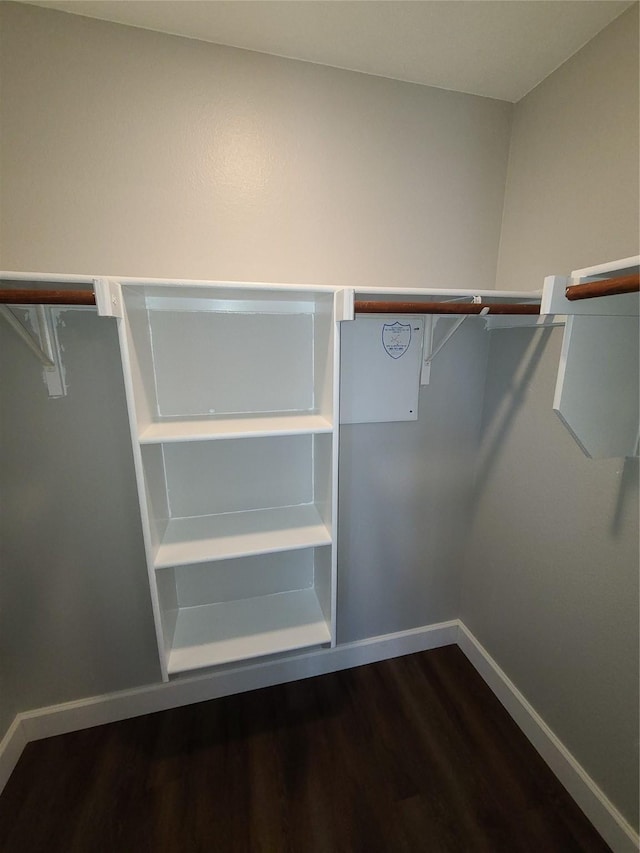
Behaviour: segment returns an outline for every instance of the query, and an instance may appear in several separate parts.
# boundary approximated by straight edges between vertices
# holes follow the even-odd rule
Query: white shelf
[[[185,518],[170,519],[154,561],[155,569],[266,553],[270,553],[331,544],[332,535],[313,504]]]
[[[314,588],[228,602],[179,609],[167,668],[170,674],[331,642],[330,631],[321,609]]]
[[[242,417],[187,419],[171,420],[152,423],[139,433],[140,444],[146,444],[221,439],[332,432],[332,423],[326,418],[316,414],[278,414],[276,415],[246,416]]]

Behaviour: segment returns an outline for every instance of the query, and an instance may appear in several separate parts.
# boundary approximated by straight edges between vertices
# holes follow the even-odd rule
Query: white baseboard
[[[284,658],[265,660],[195,676],[180,677],[171,681],[60,704],[18,714],[6,735],[0,743],[0,792],[10,776],[27,742],[133,717],[336,671],[456,643],[458,632],[458,620],[445,622],[344,644],[331,648],[304,652]]]
[[[20,716],[18,714],[0,742],[0,793],[4,787],[15,767],[27,743],[22,727]]]
[[[292,657],[273,659],[134,689],[98,696],[18,714],[0,744],[0,792],[8,780],[27,742],[77,730],[194,703],[310,677],[457,643],[521,729],[615,853],[638,853],[639,836],[594,782],[469,630],[458,619],[410,630],[298,654]]]
[[[460,623],[459,628],[458,645],[551,769],[607,843],[615,853],[637,853],[640,845],[640,837],[535,710],[495,661],[464,624]]]

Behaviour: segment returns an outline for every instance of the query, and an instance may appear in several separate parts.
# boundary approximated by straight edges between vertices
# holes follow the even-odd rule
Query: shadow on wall
[[[619,486],[618,494],[609,530],[612,537],[616,537],[622,531],[622,523],[625,516],[624,509],[628,501],[635,497],[640,486],[639,477],[639,464],[640,460],[638,458],[626,457],[624,460]]]
[[[555,455],[564,458],[563,438],[569,438],[552,407],[561,338],[559,331],[552,328],[536,329],[521,329],[494,331],[499,338],[493,340],[491,346],[497,348],[490,356],[485,393],[479,460],[476,470],[474,509],[485,490],[501,456],[505,453],[524,460],[523,466],[514,472],[514,477],[523,475],[523,471],[531,470],[536,460]],[[617,460],[617,490],[609,524],[609,532],[613,539],[621,533],[629,504],[638,492],[638,457]],[[584,456],[585,464],[597,466],[611,464],[614,460],[592,460]],[[526,419],[519,420],[526,408]]]
[[[481,447],[475,482],[476,506],[478,498],[484,490],[491,472],[495,465],[505,440],[511,431],[520,409],[525,405],[532,382],[553,332],[552,327],[541,330],[518,329],[517,334],[513,335],[508,359],[501,360],[499,364],[489,365],[481,430]],[[491,334],[509,334],[506,330]]]

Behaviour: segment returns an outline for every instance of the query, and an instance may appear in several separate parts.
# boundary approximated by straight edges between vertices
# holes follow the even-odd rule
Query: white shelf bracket
[[[11,327],[26,344],[44,367],[51,368],[54,366],[54,362],[41,346],[40,343],[26,326],[19,319],[7,305],[0,305],[0,313],[5,319]]]
[[[37,305],[25,307],[33,332],[18,318],[8,306],[0,304],[0,313],[38,359],[44,368],[43,375],[50,397],[57,397],[66,396],[67,392],[64,369],[61,359],[61,351],[57,333],[58,309],[54,310],[51,306]]]
[[[424,360],[427,362],[432,362],[435,357],[441,350],[465,321],[468,315],[465,315],[455,320],[455,321],[444,337],[435,349],[432,349],[433,343],[433,338],[430,342],[430,351]],[[435,322],[432,328],[435,327]]]
[[[456,320],[435,349],[433,347],[433,337],[437,321],[440,317],[432,315],[426,315],[425,321],[422,368],[421,371],[420,384],[425,385],[429,384],[430,378],[430,373],[432,361],[461,326],[468,317],[473,315],[464,315]],[[488,307],[481,310],[479,317],[488,312]],[[474,303],[481,301],[479,297],[473,297]]]

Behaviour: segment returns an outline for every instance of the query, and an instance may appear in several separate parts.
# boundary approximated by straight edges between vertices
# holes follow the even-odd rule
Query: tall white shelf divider
[[[335,645],[339,349],[338,321],[353,317],[353,292],[330,287],[201,282],[118,283],[111,280],[95,280],[96,293],[109,307],[101,312],[117,316],[151,594],[163,678],[185,671],[313,646]]]
[[[640,440],[640,338],[639,333],[640,295],[636,292],[571,301],[565,295],[567,286],[618,278],[637,273],[640,267],[640,255],[573,271],[570,277],[550,276],[545,279],[541,308],[542,313],[567,315],[553,406],[558,415],[586,456],[597,459],[638,456]]]

